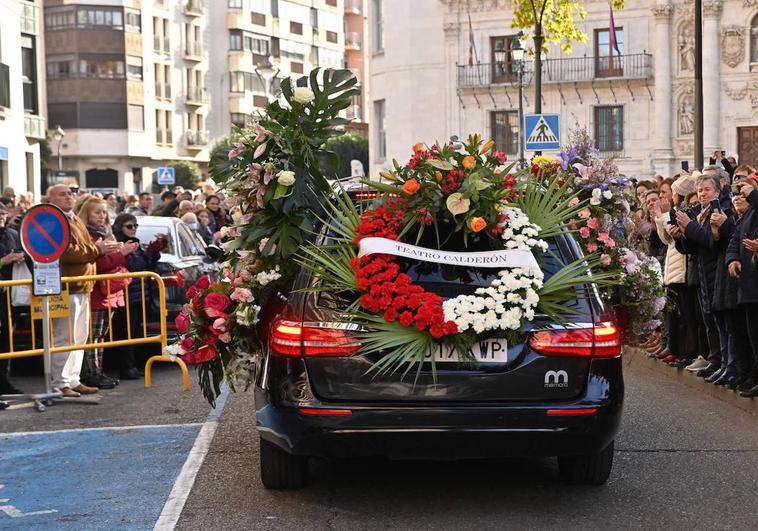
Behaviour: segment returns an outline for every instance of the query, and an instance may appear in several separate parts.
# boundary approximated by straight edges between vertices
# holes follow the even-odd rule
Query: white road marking
[[[55,513],[59,511],[53,509],[47,510],[43,510],[28,512],[23,512],[18,509],[12,505],[0,505],[0,511],[4,512],[8,516],[12,518],[16,518],[30,516]],[[8,503],[11,499],[4,498],[0,499],[0,503]],[[6,485],[0,484],[0,489],[4,488]]]
[[[217,407],[211,412],[203,425],[189,454],[175,482],[159,518],[154,527],[154,531],[172,531],[181,515],[184,506],[194,484],[197,475],[206,456],[218,425],[218,420],[225,406],[230,390],[225,386],[217,401]]]
[[[0,433],[0,438],[9,438],[34,435],[44,435],[62,433],[84,432],[91,431],[122,431],[140,429],[153,429],[203,426],[203,423],[188,423],[184,424],[172,424],[150,425],[138,425],[116,426],[89,428],[82,428],[40,431],[16,432]]]

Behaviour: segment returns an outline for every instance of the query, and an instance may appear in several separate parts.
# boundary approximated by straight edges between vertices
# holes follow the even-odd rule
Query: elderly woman
[[[157,263],[163,250],[169,245],[165,237],[156,239],[143,250],[140,246],[140,242],[136,235],[138,227],[137,219],[133,214],[122,213],[115,220],[113,226],[114,237],[125,245],[135,245],[136,249],[126,257],[126,269],[131,272],[144,271],[155,271]],[[129,322],[123,321],[124,325],[117,330],[117,338],[122,339],[143,337],[144,333],[142,304],[143,298],[143,281],[139,279],[133,279],[128,288]],[[143,374],[136,368],[135,361],[136,349],[141,347],[127,346],[121,348],[121,379],[139,379]],[[145,278],[144,287],[145,304],[149,305],[153,298],[153,282]],[[126,332],[128,326],[131,332]]]
[[[110,323],[120,318],[117,314],[125,305],[124,291],[129,279],[116,279],[114,280],[101,280],[97,282],[91,296],[92,318],[92,338],[95,343],[104,342],[109,335]],[[92,197],[82,205],[78,213],[79,218],[84,222],[93,241],[112,239],[113,235],[108,220],[107,203],[103,200]],[[114,388],[117,381],[105,375],[103,368],[103,348],[86,351],[82,369],[82,381],[87,385],[104,389]],[[127,243],[119,246],[118,250],[101,256],[96,260],[97,274],[126,273],[126,257],[138,248],[139,244]]]
[[[730,357],[728,333],[725,320],[727,315],[713,304],[716,295],[718,262],[725,259],[726,249],[735,227],[731,210],[723,212],[719,202],[721,191],[721,181],[717,175],[705,174],[697,179],[697,185],[699,205],[689,214],[679,210],[675,213],[677,224],[668,227],[668,231],[676,240],[677,249],[684,254],[696,255],[699,275],[699,296],[708,338],[709,349],[708,366],[696,373],[711,383],[718,382],[721,386],[732,382],[737,378],[735,361]]]

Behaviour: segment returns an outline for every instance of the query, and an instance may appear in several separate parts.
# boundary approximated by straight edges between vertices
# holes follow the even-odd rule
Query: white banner
[[[530,268],[539,268],[536,260],[530,251],[512,250],[505,250],[482,252],[459,252],[443,251],[415,246],[385,238],[369,237],[361,240],[358,257],[373,254],[386,254],[414,259],[422,261],[454,265],[504,269],[525,267]]]

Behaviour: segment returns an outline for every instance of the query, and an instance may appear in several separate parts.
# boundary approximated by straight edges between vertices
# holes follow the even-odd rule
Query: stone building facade
[[[382,16],[369,19],[369,41],[387,43],[380,49],[370,49],[373,110],[371,129],[372,175],[395,158],[405,161],[413,142],[442,140],[453,134],[479,132],[491,137],[514,159],[518,152],[518,66],[498,50],[507,50],[518,31],[512,28],[511,0],[417,0],[410,13],[407,3],[394,0],[373,0],[371,8]],[[583,3],[588,15],[578,26],[589,36],[587,43],[575,43],[569,55],[552,46],[543,61],[542,112],[560,114],[562,141],[576,123],[588,128],[597,139],[602,152],[617,157],[620,168],[630,176],[673,175],[685,159],[692,165],[694,157],[694,3],[687,0],[639,0],[614,13],[619,51],[610,48],[608,1],[590,0]],[[758,165],[758,0],[703,0],[704,149],[706,156],[718,149],[737,156],[740,161]],[[524,106],[527,113],[534,109],[533,63],[526,57],[524,81]],[[473,64],[469,66],[470,34],[475,45]]]

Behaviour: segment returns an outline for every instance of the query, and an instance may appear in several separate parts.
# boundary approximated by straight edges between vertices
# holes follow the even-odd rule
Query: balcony
[[[42,140],[46,138],[46,124],[44,118],[33,114],[25,114],[24,119],[24,124],[25,136],[28,138],[32,138]]]
[[[187,42],[185,46],[185,59],[198,62],[203,60],[204,49],[201,43],[197,42]]]
[[[206,130],[187,130],[185,135],[187,148],[190,149],[204,149],[209,143],[209,132]]]
[[[186,91],[185,102],[187,105],[196,106],[202,106],[208,104],[209,100],[208,94],[206,88],[191,87]]]
[[[153,48],[155,52],[159,53],[168,54],[170,53],[170,46],[168,37],[166,37],[159,35],[154,35],[154,44]]]
[[[160,82],[155,82],[155,95],[156,99],[170,100],[172,96],[171,86],[169,84],[165,84]]]
[[[542,60],[542,80],[544,84],[559,83],[575,83],[619,79],[649,79],[653,76],[652,55],[645,53],[607,57],[575,57]],[[516,67],[510,64],[488,63],[482,63],[471,66],[458,65],[458,88],[474,88],[517,83]],[[534,72],[534,63],[525,62],[525,79],[532,79]]]
[[[189,0],[185,5],[184,9],[184,13],[188,16],[198,17],[204,15],[204,9],[201,0]]]
[[[344,13],[347,15],[362,15],[363,4],[362,0],[345,0],[344,9]]]
[[[361,50],[361,34],[358,32],[345,32],[345,50]]]
[[[21,28],[21,32],[30,35],[36,35],[38,31],[39,11],[38,6],[25,2],[21,2],[22,9],[20,21]]]

